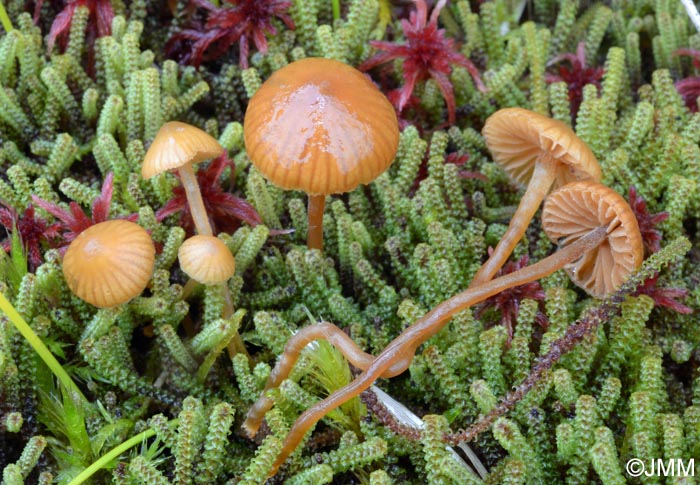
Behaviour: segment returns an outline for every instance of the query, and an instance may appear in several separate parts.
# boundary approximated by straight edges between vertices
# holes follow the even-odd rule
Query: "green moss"
[[[453,1],[440,13],[440,27],[477,66],[489,90],[479,93],[466,69],[455,66],[450,75],[458,107],[458,123],[448,127],[440,83],[421,80],[401,118],[407,121],[393,166],[374,182],[347,195],[330,195],[324,220],[325,253],[305,250],[306,196],[277,189],[252,168],[243,143],[243,116],[248,100],[275,69],[312,54],[335,58],[356,66],[376,53],[369,40],[406,43],[396,7],[385,0],[343,0],[336,21],[329,1],[293,0],[289,13],[296,27],[293,31],[277,20],[265,55],[250,38],[250,69],[239,67],[236,49],[196,69],[163,58],[164,38],[189,24],[181,1],[172,19],[153,14],[163,8],[149,0],[128,4],[115,0],[111,35],[94,39],[85,32],[93,20],[86,7],[76,8],[64,51],[59,42],[49,55],[44,42],[58,9],[45,1],[35,25],[19,0],[5,2],[15,29],[0,36],[0,202],[22,215],[36,195],[68,210],[70,203],[89,209],[109,171],[115,175],[110,218],[135,215],[158,244],[156,270],[146,292],[118,309],[98,310],[72,296],[63,276],[56,240],[40,242],[41,264],[29,264],[16,228],[9,226],[9,255],[0,259],[0,288],[88,399],[78,408],[61,394],[48,370],[5,317],[0,317],[0,434],[2,480],[7,484],[68,482],[96,461],[95,483],[263,483],[291,424],[302,411],[353,379],[347,363],[326,344],[307,350],[286,382],[269,393],[276,404],[266,419],[271,433],[252,442],[234,429],[261,392],[274,364],[293,332],[320,319],[342,326],[363,350],[376,355],[405,328],[440,302],[463,290],[503,231],[521,195],[493,161],[480,131],[488,115],[505,106],[526,107],[571,125],[601,161],[604,182],[624,196],[633,184],[652,213],[667,211],[669,216],[659,227],[663,245],[686,236],[694,247],[686,258],[672,245],[669,268],[660,270],[658,286],[691,290],[682,302],[696,312],[700,307],[697,254],[700,213],[700,115],[688,111],[675,83],[696,74],[691,61],[676,50],[700,47],[700,40],[682,8],[672,2],[615,2],[591,6],[539,0],[514,19],[515,1],[482,2],[477,12],[468,1]],[[289,483],[625,483],[622,465],[627,458],[691,458],[700,454],[700,380],[695,371],[700,335],[694,318],[659,306],[649,295],[615,297],[613,313],[575,288],[561,271],[543,281],[547,324],[542,328],[536,300],[521,300],[512,339],[499,324],[499,311],[462,311],[418,352],[409,372],[378,384],[399,401],[426,416],[420,440],[411,441],[392,414],[356,400],[322,421],[280,471]],[[174,119],[196,124],[217,137],[237,167],[222,176],[257,210],[264,224],[218,235],[236,257],[237,273],[228,283],[235,314],[222,319],[225,302],[221,287],[193,287],[179,268],[176,251],[187,236],[174,216],[161,220],[159,213],[180,181],[169,173],[143,181],[139,169],[146,150],[163,122]],[[519,402],[506,402],[510,390],[526,384],[536,362],[591,309],[599,309],[596,327],[571,351],[559,358]],[[506,405],[511,410],[471,444],[490,474],[483,479],[469,472],[446,447],[444,439]],[[557,57],[574,51],[583,41],[586,65],[605,69],[600,85],[581,86],[582,106],[572,117],[568,84],[547,79],[572,63]],[[554,249],[535,220],[514,253],[537,261]],[[396,60],[392,69],[368,73],[385,92],[403,84],[404,61]],[[239,331],[250,355],[229,356],[224,348]],[[97,461],[122,441],[134,451]],[[131,444],[128,438],[153,429],[157,437]],[[57,220],[38,207],[35,214],[52,225]]]

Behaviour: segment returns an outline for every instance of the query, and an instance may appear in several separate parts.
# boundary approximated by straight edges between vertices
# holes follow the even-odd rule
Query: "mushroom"
[[[574,283],[592,296],[601,298],[620,286],[629,275],[640,266],[643,259],[643,243],[636,217],[623,197],[604,185],[588,182],[575,182],[566,185],[550,195],[545,202],[542,215],[542,223],[544,231],[553,242],[561,244],[570,244],[590,231],[597,226],[606,225],[608,229],[607,236],[595,250],[585,253],[582,257],[565,267],[567,273]]]
[[[511,273],[469,288],[436,306],[397,337],[374,359],[346,340],[341,330],[325,321],[320,332],[312,326],[299,331],[288,342],[282,357],[268,379],[265,390],[279,386],[288,375],[302,349],[311,339],[324,338],[339,346],[343,350],[348,349],[351,360],[364,371],[352,382],[305,411],[292,426],[270,473],[274,475],[279,467],[299,444],[308,430],[329,412],[366,390],[380,377],[392,377],[408,369],[418,347],[442,329],[455,314],[504,290],[542,278],[562,268],[567,268],[574,277],[573,281],[592,293],[606,294],[614,290],[630,273],[641,265],[643,256],[641,235],[633,211],[619,194],[600,184],[589,182],[574,182],[563,187],[548,197],[543,212],[543,225],[549,237],[563,245],[558,251],[541,261]],[[274,403],[264,393],[248,412],[243,428],[249,437],[255,436],[265,414]]]
[[[178,251],[178,257],[181,269],[193,280],[206,285],[224,283],[235,274],[235,259],[225,244],[215,236],[196,235],[183,242]]]
[[[186,194],[194,223],[198,233],[204,235],[213,235],[193,168],[194,164],[219,156],[224,149],[214,138],[199,128],[180,122],[173,121],[165,124],[161,127],[146,154],[142,166],[142,176],[146,179],[170,170],[177,170]]]
[[[155,262],[155,250],[151,237],[146,230],[134,223],[124,220],[111,220],[96,224],[84,230],[71,243],[66,251],[63,261],[63,273],[71,291],[82,299],[97,307],[104,308],[112,307],[122,304],[139,295],[145,288],[152,275]]]
[[[342,62],[320,58],[308,58],[292,63],[276,71],[258,90],[248,104],[244,122],[244,136],[247,153],[255,167],[272,183],[285,189],[301,190],[309,194],[307,244],[309,248],[322,249],[323,241],[322,222],[326,195],[352,191],[360,184],[368,184],[388,168],[395,156],[399,138],[398,123],[394,108],[386,98],[364,74]]]
[[[500,165],[515,183],[528,186],[507,230],[488,259],[477,272],[472,281],[473,287],[491,279],[504,264],[523,235],[540,204],[552,187],[556,188],[577,180],[588,180],[599,183],[601,176],[601,169],[591,149],[564,123],[521,108],[506,108],[498,111],[487,119],[482,132],[495,162]]]
[[[191,284],[194,281],[207,285],[218,285],[224,297],[224,308],[222,314],[222,318],[226,319],[233,315],[234,309],[233,302],[226,282],[235,274],[235,259],[226,245],[219,239],[212,235],[203,235],[199,234],[189,238],[181,245],[178,251],[178,258],[181,268],[191,279],[186,286],[185,293],[189,292]],[[229,354],[232,358],[236,353],[241,352],[250,357],[238,331],[228,346]]]

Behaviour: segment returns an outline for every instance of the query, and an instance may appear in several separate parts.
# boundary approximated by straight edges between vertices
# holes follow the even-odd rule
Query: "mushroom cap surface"
[[[135,223],[124,220],[110,220],[91,226],[78,235],[70,244],[63,259],[63,273],[69,287],[74,294],[96,307],[105,308],[111,307],[124,303],[137,296],[145,289],[152,275],[155,262],[155,249],[151,237],[145,229]]]
[[[369,183],[389,167],[395,156],[399,137],[398,121],[393,107],[387,99],[363,73],[339,61],[320,58],[307,58],[292,63],[274,72],[249,101],[244,123],[244,135],[246,150],[252,162],[260,172],[274,184],[288,190],[295,189],[314,195],[348,192],[363,184]]]
[[[170,121],[161,127],[146,154],[142,166],[142,176],[146,179],[166,171],[174,170],[191,163],[195,164],[219,156],[224,150],[217,140],[199,128],[182,122]]]
[[[601,179],[601,171],[598,161],[589,147],[564,123],[522,108],[506,108],[498,111],[487,119],[482,132],[494,160],[504,169],[511,179],[522,186],[526,186],[531,178],[537,158],[544,153],[548,154],[558,162],[554,188],[579,180],[588,180],[599,183]]]
[[[554,243],[569,244],[597,227],[605,226],[607,230],[607,237],[596,249],[586,254],[573,263],[567,266],[566,270],[573,282],[591,295],[600,298],[610,293],[620,286],[633,271],[641,266],[643,259],[643,243],[636,217],[625,199],[613,190],[603,185],[585,181],[570,183],[550,194],[544,203],[542,218],[543,229]]]
[[[226,245],[215,236],[196,235],[183,242],[178,251],[178,257],[181,268],[188,276],[200,283],[207,284],[216,284],[224,282],[231,278],[235,272],[235,259]]]

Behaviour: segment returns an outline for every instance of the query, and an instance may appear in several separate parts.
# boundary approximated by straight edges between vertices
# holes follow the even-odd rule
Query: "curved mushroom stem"
[[[201,194],[198,183],[191,164],[187,164],[179,168],[178,172],[180,176],[181,182],[184,188],[194,223],[198,234],[203,235],[211,236],[213,233],[206,211]]]
[[[539,262],[475,287],[471,287],[440,304],[413,324],[388,345],[353,382],[335,392],[301,414],[290,430],[283,443],[283,447],[269,473],[271,477],[301,441],[308,430],[327,414],[370,387],[377,379],[398,368],[398,363],[407,368],[419,346],[442,329],[454,314],[509,288],[521,285],[544,277],[576,260],[599,245],[607,237],[607,228],[598,227],[579,239]],[[254,434],[257,430],[246,420],[248,434]]]
[[[323,247],[323,217],[325,206],[325,195],[321,194],[322,195],[309,195],[308,204],[308,220],[307,247],[310,249],[317,249],[322,251]]]
[[[477,272],[469,287],[474,287],[491,280],[494,276],[503,266],[518,243],[521,239],[534,215],[549,191],[555,179],[555,163],[550,156],[540,156],[535,163],[533,173],[525,193],[522,198],[515,213],[511,219],[507,230],[488,259]]]
[[[245,421],[242,426],[248,436],[252,438],[257,432],[266,412],[274,405],[273,400],[265,395],[265,391],[279,386],[289,375],[304,348],[311,342],[319,340],[325,340],[340,350],[347,360],[354,366],[362,370],[366,370],[376,358],[360,349],[350,337],[335,325],[329,322],[320,322],[299,330],[287,343],[282,357],[271,373],[267,381],[262,395],[248,412]],[[412,359],[412,355],[408,361],[400,360],[381,375],[386,378],[393,377],[401,373],[407,369]]]

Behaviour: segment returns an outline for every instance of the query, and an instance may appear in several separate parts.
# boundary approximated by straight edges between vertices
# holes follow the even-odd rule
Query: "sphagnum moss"
[[[334,419],[319,425],[290,460],[277,483],[480,483],[439,448],[443,431],[451,441],[482,432],[471,445],[490,471],[485,483],[624,483],[626,459],[691,459],[700,451],[700,382],[695,369],[700,335],[693,315],[681,315],[659,305],[664,286],[694,289],[683,302],[697,313],[699,116],[688,109],[698,103],[674,82],[697,83],[691,61],[674,51],[700,45],[684,10],[672,2],[632,2],[593,6],[537,0],[516,19],[508,2],[497,0],[477,7],[463,0],[446,3],[437,24],[475,64],[491,91],[479,92],[466,70],[455,67],[449,76],[456,102],[456,123],[450,127],[438,84],[417,78],[414,93],[399,117],[403,126],[397,157],[386,175],[346,196],[332,198],[324,218],[325,254],[305,251],[306,213],[300,193],[279,191],[252,178],[242,138],[242,115],[250,97],[272,73],[288,63],[314,54],[338,58],[357,66],[379,52],[370,40],[405,44],[400,20],[423,7],[422,0],[403,8],[386,0],[341,0],[336,12],[326,0],[287,2],[294,30],[279,22],[264,55],[251,43],[250,69],[239,69],[238,48],[206,62],[197,70],[163,58],[164,40],[175,31],[198,28],[185,16],[185,1],[173,6],[174,19],[153,15],[163,7],[152,2],[114,3],[110,35],[98,36],[97,12],[77,7],[70,26],[60,24],[68,43],[57,42],[49,56],[44,41],[61,7],[44,1],[35,24],[20,0],[4,3],[13,31],[0,35],[0,222],[12,235],[0,258],[0,289],[37,337],[23,338],[4,315],[0,320],[0,468],[5,483],[85,483],[90,474],[94,483],[263,483],[286,432],[298,413],[332,391],[305,375],[315,359],[306,355],[274,401],[268,437],[252,442],[235,431],[293,332],[321,319],[341,324],[365,352],[376,354],[414,320],[467,285],[487,254],[487,240],[500,234],[520,196],[494,164],[480,133],[487,116],[508,105],[538,111],[571,126],[600,159],[604,182],[625,196],[633,184],[652,214],[668,210],[670,218],[658,227],[671,269],[662,269],[657,292],[602,303],[604,310],[557,275],[542,283],[548,294],[544,309],[550,328],[537,325],[535,302],[522,301],[511,342],[504,343],[498,311],[460,313],[422,349],[407,373],[379,385],[426,418],[430,430],[416,442],[394,433],[378,416],[360,416],[352,438],[333,430]],[[179,182],[169,174],[143,181],[137,170],[157,130],[168,120],[195,124],[219,140],[236,166],[221,175],[222,187],[242,187],[266,224],[219,235],[240,263],[228,286],[237,308],[247,309],[238,326],[255,366],[241,355],[231,361],[217,350],[234,326],[222,319],[217,296],[199,288],[185,298],[176,254],[186,235],[175,218],[155,218]],[[71,295],[61,273],[60,240],[35,223],[40,217],[50,226],[56,219],[37,206],[35,220],[23,217],[34,195],[69,210],[71,202],[88,209],[109,171],[115,175],[111,218],[135,215],[157,245],[156,269],[147,289],[119,312],[104,314]],[[553,249],[534,223],[513,252],[537,261]],[[402,65],[369,72],[385,95],[404,82]],[[593,323],[599,325],[573,353],[560,360],[561,339]],[[63,383],[57,388],[29,345],[39,340],[56,357],[51,365]],[[39,267],[28,265],[20,244],[30,245],[34,237],[41,249]],[[584,41],[585,63],[548,61],[575,50]],[[604,68],[601,85],[585,84],[584,66]],[[503,413],[514,409],[492,427],[481,423],[478,413]],[[666,243],[686,235],[695,248],[683,259],[681,246]],[[59,391],[72,388],[71,377],[86,399]],[[583,99],[577,116],[572,117],[572,99]],[[166,415],[182,420],[168,425]]]

